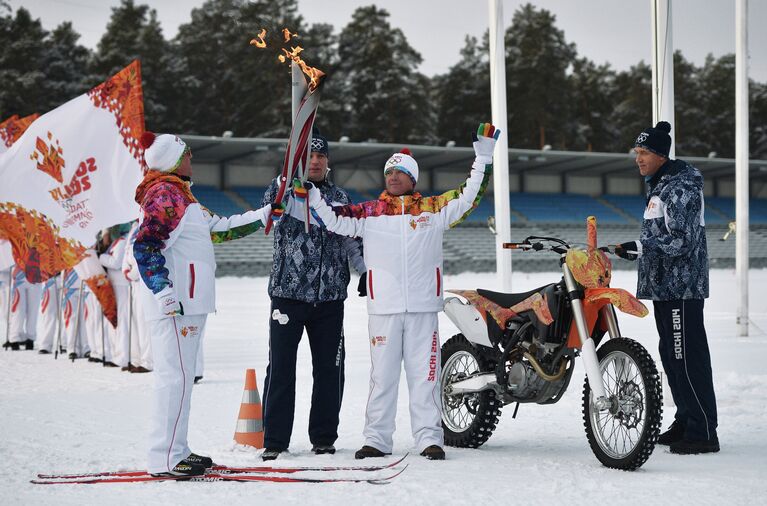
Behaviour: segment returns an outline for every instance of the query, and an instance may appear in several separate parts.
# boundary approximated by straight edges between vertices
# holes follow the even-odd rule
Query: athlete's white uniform
[[[14,343],[22,343],[28,339],[34,341],[37,335],[36,327],[41,293],[43,284],[28,282],[23,270],[17,266],[12,269],[13,286],[11,302],[9,333],[9,342]]]
[[[133,253],[133,246],[139,226],[138,220],[132,226],[127,235],[127,243],[123,260],[122,270],[125,277],[130,283],[131,297],[131,321],[130,325],[131,335],[131,353],[133,364],[151,370],[153,369],[150,337],[143,311],[141,292],[141,280],[138,268]]]
[[[134,359],[139,358],[131,353],[131,348],[138,350],[137,342],[131,346],[130,332],[131,308],[129,283],[122,270],[122,265],[126,247],[126,236],[121,236],[113,241],[107,250],[99,256],[99,261],[106,269],[107,275],[115,295],[117,314],[117,327],[110,334],[115,340],[111,341],[113,361],[117,366],[126,367]]]
[[[250,223],[264,220],[264,209],[226,218],[211,215],[196,202],[192,201],[178,188],[181,181],[168,183],[158,182],[153,185],[151,171],[136,193],[144,214],[134,246],[134,253],[142,277],[141,294],[145,318],[149,323],[155,380],[154,407],[150,424],[150,446],[147,469],[151,473],[171,472],[172,468],[191,453],[187,441],[190,401],[198,351],[208,313],[215,311],[215,260],[211,235],[240,227],[247,229],[244,233],[251,233]],[[183,308],[183,315],[167,316],[161,305],[171,298],[180,303]],[[158,261],[162,262],[161,266],[165,274],[159,274]],[[147,213],[147,207],[154,209],[157,215]]]
[[[63,318],[64,326],[64,336],[66,343],[67,354],[75,353],[79,357],[83,357],[85,353],[89,350],[86,340],[85,321],[86,311],[84,306],[89,293],[83,287],[82,296],[82,303],[79,302],[81,298],[80,293],[81,281],[74,269],[65,270],[64,283]]]
[[[59,303],[60,287],[60,276],[51,277],[43,285],[43,290],[40,305],[38,345],[38,349],[52,352],[58,329],[60,322],[60,307]]]
[[[319,197],[317,188],[311,191],[310,202],[330,232],[363,238],[364,262],[368,269],[368,294],[369,332],[371,359],[370,387],[364,431],[365,444],[386,453],[392,452],[398,386],[403,360],[408,384],[412,434],[419,452],[432,445],[442,446],[440,374],[441,362],[437,315],[443,308],[442,279],[442,239],[444,231],[459,222],[472,208],[487,183],[491,167],[491,157],[476,160],[464,188],[435,197],[421,197],[417,194],[396,197],[384,192],[378,201],[331,208]]]

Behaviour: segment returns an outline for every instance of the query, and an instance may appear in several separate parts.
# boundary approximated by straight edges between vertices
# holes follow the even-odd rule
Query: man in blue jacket
[[[265,450],[262,454],[263,461],[276,459],[289,446],[294,417],[297,348],[305,328],[312,355],[313,387],[309,423],[309,436],[314,454],[334,454],[344,382],[344,362],[345,354],[343,328],[344,302],[350,277],[349,262],[361,276],[358,289],[361,296],[366,295],[364,280],[365,267],[359,241],[330,233],[312,217],[309,232],[305,232],[303,217],[304,207],[296,202],[290,190],[287,196],[285,214],[274,225],[274,257],[268,291],[271,298],[269,357],[263,396]],[[308,178],[321,192],[328,204],[342,205],[351,203],[345,191],[328,180],[328,143],[324,137],[316,134],[312,138]],[[272,203],[278,191],[278,180],[274,179],[264,196],[263,205]]]
[[[638,280],[637,297],[653,300],[655,319],[660,339],[659,352],[677,410],[674,421],[668,430],[659,436],[658,443],[670,446],[670,452],[678,454],[692,454],[718,452],[720,448],[717,435],[717,412],[710,357],[703,317],[704,299],[709,296],[708,263],[704,216],[703,179],[699,171],[687,162],[669,159],[671,124],[661,121],[653,128],[646,129],[637,137],[634,148],[638,167],[647,184],[647,203],[639,240],[624,243],[616,247],[616,253],[630,260],[638,260]]]

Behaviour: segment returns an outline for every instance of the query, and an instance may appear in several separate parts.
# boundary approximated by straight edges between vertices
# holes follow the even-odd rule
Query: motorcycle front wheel
[[[492,367],[479,353],[475,346],[468,341],[463,334],[457,334],[442,345],[442,370],[440,378],[443,405],[442,418],[445,444],[452,447],[477,448],[486,442],[496,427],[501,411],[501,403],[496,399],[494,391],[490,390],[470,394],[454,395],[446,395],[446,388],[452,383],[466,378],[475,373],[492,371]]]
[[[588,442],[597,459],[607,467],[625,470],[636,470],[644,464],[653,451],[659,435],[662,413],[662,389],[659,375],[654,362],[644,347],[636,341],[626,338],[616,338],[608,341],[597,350],[602,379],[610,405],[609,409],[600,411],[594,404],[594,400],[587,378],[585,382],[583,397],[583,418]]]

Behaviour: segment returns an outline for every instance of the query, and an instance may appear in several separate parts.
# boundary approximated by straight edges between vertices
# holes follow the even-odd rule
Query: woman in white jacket
[[[425,457],[436,460],[444,459],[439,380],[441,360],[437,313],[443,309],[442,278],[442,233],[461,222],[477,205],[489,181],[494,146],[500,132],[489,124],[481,124],[474,138],[475,159],[469,177],[461,187],[433,197],[424,197],[413,191],[418,178],[418,165],[408,151],[391,155],[384,168],[387,188],[376,201],[330,208],[314,187],[309,194],[309,202],[329,231],[363,239],[364,262],[367,267],[367,298],[371,360],[370,387],[364,431],[365,445],[354,454],[356,458],[379,457],[392,452],[398,385],[403,360],[408,383],[412,433],[418,450]]]
[[[142,219],[132,250],[141,276],[144,315],[149,324],[155,381],[154,410],[150,425],[151,429],[148,471],[156,475],[199,475],[212,465],[212,459],[193,454],[187,444],[188,419],[197,352],[202,338],[208,313],[215,311],[215,263],[213,243],[240,238],[261,228],[265,220],[265,208],[226,218],[216,216],[200,205],[190,190],[192,168],[190,150],[178,137],[166,134],[156,136],[148,131],[141,139],[148,172],[136,191],[136,201],[141,205]]]

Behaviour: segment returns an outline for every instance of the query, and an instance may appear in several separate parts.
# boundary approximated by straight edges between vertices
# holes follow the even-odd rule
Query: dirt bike
[[[531,236],[519,243],[505,243],[504,248],[528,251],[550,251],[559,255],[563,275],[561,280],[524,293],[502,293],[485,290],[445,290],[464,298],[452,297],[445,300],[445,313],[461,332],[442,345],[441,383],[443,407],[442,419],[446,445],[477,448],[486,442],[496,428],[502,406],[517,402],[514,417],[520,403],[552,404],[560,400],[570,384],[577,355],[581,357],[586,371],[582,410],[587,440],[597,459],[607,467],[628,470],[640,468],[653,452],[659,434],[662,412],[662,390],[659,375],[653,359],[641,344],[620,334],[615,308],[639,317],[648,315],[648,309],[625,289],[610,288],[611,264],[604,252],[615,253],[610,247],[596,248],[596,221],[591,217],[588,222],[588,246],[586,250],[574,248],[560,238]]]

